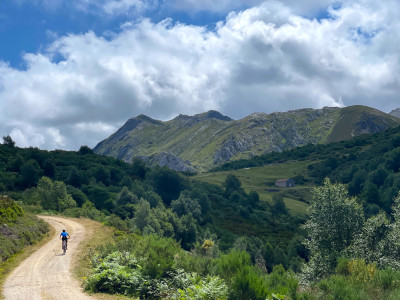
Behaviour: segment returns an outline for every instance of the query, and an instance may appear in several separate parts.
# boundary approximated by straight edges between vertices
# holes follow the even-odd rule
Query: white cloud
[[[109,0],[104,3],[103,8],[106,13],[111,15],[118,14],[124,14],[129,13],[132,9],[136,11],[137,12],[141,12],[146,10],[150,7],[152,7],[152,5],[150,5],[144,1],[140,0]]]
[[[31,126],[25,124],[24,128],[13,128],[10,133],[17,146],[21,147],[25,147],[34,146],[40,147],[45,145],[45,136],[37,131],[37,129]]]
[[[131,16],[133,15],[138,16],[143,13],[149,11],[154,11],[160,9],[160,5],[159,0],[73,0],[73,4],[76,9],[83,11],[90,14],[104,14],[110,17],[117,17],[123,15]]]
[[[399,106],[400,75],[400,20],[399,15],[400,5],[397,1],[377,2],[364,0],[358,3],[352,2],[330,11],[331,18],[320,21],[302,17],[286,5],[276,1],[269,1],[245,11],[232,13],[212,31],[200,26],[191,26],[166,20],[157,24],[146,20],[124,24],[122,32],[104,38],[91,32],[57,38],[45,53],[27,54],[24,58],[28,67],[24,71],[13,69],[4,63],[0,63],[0,123],[5,135],[10,133],[19,146],[35,145],[45,148],[60,148],[77,149],[84,144],[92,146],[113,132],[130,117],[143,113],[158,119],[167,119],[179,113],[194,114],[214,108],[237,119],[256,111],[269,112],[309,107],[337,106],[362,104],[388,111]],[[136,1],[119,2],[128,6]],[[62,56],[61,62],[52,58]]]

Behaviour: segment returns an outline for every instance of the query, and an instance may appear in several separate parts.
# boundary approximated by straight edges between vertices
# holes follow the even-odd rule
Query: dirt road
[[[38,250],[19,265],[11,274],[6,281],[3,294],[6,300],[34,300],[38,299],[51,300],[65,300],[69,299],[80,300],[92,300],[95,298],[84,294],[78,282],[71,277],[70,270],[71,260],[79,245],[86,235],[84,227],[79,223],[75,221],[59,217],[51,216],[41,217],[55,228],[56,234],[53,239]],[[62,255],[61,242],[59,239],[59,235],[63,228],[71,235],[68,245],[68,250],[66,255]]]

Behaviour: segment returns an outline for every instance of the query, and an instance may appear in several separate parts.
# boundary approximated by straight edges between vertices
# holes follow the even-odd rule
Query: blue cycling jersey
[[[70,235],[66,232],[62,232],[61,235],[63,237],[67,237],[67,235]]]

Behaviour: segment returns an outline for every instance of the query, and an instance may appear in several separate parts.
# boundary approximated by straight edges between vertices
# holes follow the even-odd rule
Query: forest
[[[307,217],[291,216],[281,198],[275,197],[273,203],[264,202],[255,191],[245,192],[239,179],[233,175],[227,175],[222,185],[200,182],[189,176],[162,167],[148,168],[140,159],[128,164],[115,159],[94,154],[88,146],[82,146],[77,152],[60,150],[46,151],[35,148],[22,149],[15,146],[10,136],[4,137],[0,150],[0,193],[15,200],[13,210],[19,211],[58,213],[75,217],[86,217],[116,227],[115,242],[98,249],[93,258],[93,274],[87,278],[86,289],[95,292],[117,293],[148,299],[396,299],[400,297],[400,244],[399,240],[400,208],[400,127],[377,134],[361,136],[349,141],[323,145],[310,145],[279,153],[272,153],[251,159],[231,162],[213,170],[230,170],[295,160],[308,161],[308,177],[297,176],[298,183],[310,180],[314,185]],[[3,261],[9,257],[0,249]],[[0,211],[0,218],[6,214],[6,208]],[[11,219],[4,222],[11,225],[15,220]]]

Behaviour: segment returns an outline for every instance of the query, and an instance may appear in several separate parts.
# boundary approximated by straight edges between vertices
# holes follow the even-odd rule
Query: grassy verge
[[[55,233],[54,229],[50,226],[50,230],[45,236],[42,240],[33,245],[30,245],[20,252],[15,254],[11,257],[5,262],[0,263],[0,300],[4,300],[3,291],[3,287],[7,277],[19,264],[33,253],[38,249],[47,243],[52,238]]]
[[[77,254],[74,258],[72,264],[72,269],[74,277],[83,285],[85,280],[90,274],[92,268],[91,259],[94,255],[95,251],[99,246],[114,242],[113,240],[114,230],[110,227],[104,225],[98,222],[87,219],[79,218],[81,219],[73,219],[80,223],[84,226],[86,231],[87,237],[80,245]],[[133,299],[120,295],[96,294],[95,298],[101,300],[114,300]]]

